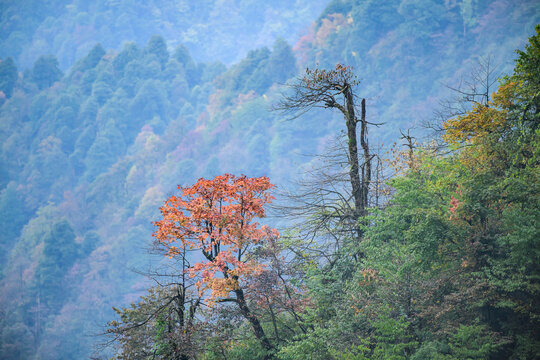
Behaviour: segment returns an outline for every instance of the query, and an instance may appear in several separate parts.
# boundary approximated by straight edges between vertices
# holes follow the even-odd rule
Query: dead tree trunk
[[[366,116],[366,108],[365,99],[362,99],[361,106],[361,130],[360,139],[364,157],[364,162],[362,168],[362,206],[360,209],[360,216],[364,216],[367,215],[367,209],[369,206],[368,199],[369,201],[369,189],[371,182],[371,175],[372,171],[371,162],[372,158],[370,154],[370,151],[368,143],[367,125]]]
[[[360,178],[357,139],[357,119],[355,115],[354,100],[352,92],[349,84],[345,82],[343,92],[346,104],[345,108],[340,108],[346,120],[348,143],[349,160],[350,164],[349,173],[352,189],[352,193],[355,204],[355,219],[362,215],[365,207],[363,189],[362,183]],[[363,147],[363,139],[360,140]],[[365,102],[363,99],[362,103],[364,106]],[[362,125],[362,131],[365,129]]]
[[[370,189],[372,172],[372,160],[368,140],[368,123],[366,119],[366,99],[361,100],[361,117],[357,119],[354,89],[359,83],[351,68],[338,64],[334,70],[307,69],[304,77],[299,79],[298,83],[290,85],[293,93],[284,97],[282,101],[277,105],[276,109],[288,113],[292,113],[294,118],[299,116],[314,108],[333,108],[339,110],[344,117],[347,130],[347,139],[348,175],[351,187],[351,195],[354,206],[347,204],[345,209],[339,205],[330,206],[328,212],[332,213],[331,217],[340,217],[340,224],[347,223],[350,229],[360,241],[363,234],[358,223],[359,218],[368,215]],[[316,212],[321,213],[319,203],[314,206]],[[361,132],[358,136],[358,124]],[[360,143],[360,150],[358,144],[358,138]],[[328,213],[323,209],[322,213]]]

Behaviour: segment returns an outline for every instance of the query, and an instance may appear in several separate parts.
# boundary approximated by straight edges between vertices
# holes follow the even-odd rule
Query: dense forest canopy
[[[0,316],[0,357],[7,359],[149,358],[178,359],[534,359],[540,352],[538,328],[538,238],[538,91],[540,5],[535,0],[377,1],[373,0],[291,1],[38,1],[23,0],[0,3]],[[223,260],[178,238],[168,258],[151,236],[164,215],[162,204],[195,184],[223,180],[222,175],[236,183],[220,199],[241,208],[238,192],[251,197],[256,217],[244,218],[233,210],[211,223],[231,236],[223,242]],[[297,112],[272,111],[300,86],[312,91],[325,82],[317,76],[346,68],[359,80],[327,88],[333,96]],[[255,229],[241,227],[253,220],[271,232],[254,242]],[[259,203],[272,183],[276,201]],[[202,283],[208,292],[221,283],[217,296],[201,296]],[[357,142],[358,163],[350,163],[352,144]],[[347,105],[348,88],[356,111],[338,106]],[[257,197],[246,189],[261,186]]]
[[[0,35],[0,57],[14,56],[23,67],[28,67],[40,56],[46,53],[53,53],[58,58],[62,69],[66,69],[83,56],[98,42],[106,48],[118,49],[125,41],[135,41],[142,46],[152,35],[162,34],[172,49],[183,42],[194,56],[205,61],[219,61],[227,63],[239,61],[253,48],[271,45],[277,37],[283,37],[290,41],[295,41],[297,36],[310,21],[318,16],[326,4],[323,0],[307,0],[261,2],[249,0],[235,0],[219,1],[211,0],[189,1],[185,0],[179,1],[164,0],[143,2],[122,0],[118,1],[85,1],[75,0],[65,1],[8,0],[0,4],[2,31]]]

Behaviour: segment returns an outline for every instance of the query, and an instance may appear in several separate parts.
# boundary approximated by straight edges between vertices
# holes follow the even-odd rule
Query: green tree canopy
[[[51,86],[55,82],[59,80],[63,75],[59,67],[58,61],[54,55],[43,55],[38,58],[34,64],[32,71],[32,79],[37,85],[39,89],[43,89]]]

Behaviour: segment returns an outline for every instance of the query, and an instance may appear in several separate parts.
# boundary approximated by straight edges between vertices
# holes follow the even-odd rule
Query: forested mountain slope
[[[444,83],[455,86],[481,56],[490,56],[501,72],[510,71],[515,49],[522,47],[540,17],[537,1],[396,1],[332,1],[301,39],[292,37],[315,11],[319,2],[276,2],[274,7],[253,2],[208,1],[178,8],[177,2],[77,2],[70,3],[6,2],[0,5],[2,23],[0,77],[0,311],[0,357],[8,359],[77,359],[89,355],[96,340],[91,336],[114,314],[110,307],[134,301],[148,284],[130,269],[147,267],[146,251],[160,204],[177,184],[190,184],[200,177],[211,177],[226,172],[256,176],[267,175],[279,186],[299,175],[299,167],[311,160],[301,155],[319,153],[343,128],[338,114],[315,112],[290,122],[269,109],[281,98],[281,84],[303,72],[306,66],[333,67],[337,61],[353,66],[361,81],[359,96],[367,97],[369,121],[387,123],[370,135],[374,144],[393,141],[399,132],[426,119],[442,97],[449,95]]]
[[[1,15],[0,22],[0,57],[12,56],[24,67],[28,67],[42,54],[56,54],[62,69],[67,69],[78,59],[84,56],[99,41],[105,48],[119,49],[125,41],[134,41],[142,46],[153,34],[160,34],[166,39],[169,46],[173,48],[182,43],[186,45],[193,55],[199,60],[229,62],[238,61],[253,47],[270,46],[279,35],[290,41],[295,41],[296,37],[324,8],[326,1],[279,1],[263,2],[248,0],[217,1],[213,0],[195,1],[113,1],[51,1],[17,0],[3,2],[0,6]]]
[[[539,5],[532,1],[446,1],[442,2],[426,1],[345,1],[335,0],[330,3],[309,33],[300,39],[295,47],[301,65],[331,67],[337,62],[353,66],[362,83],[361,96],[366,97],[370,106],[369,111],[373,120],[404,123],[405,127],[419,127],[424,120],[431,118],[433,109],[437,108],[441,99],[446,99],[452,95],[446,86],[459,87],[480,59],[490,58],[496,75],[510,72],[513,65],[510,59],[511,49],[519,47],[538,21]],[[388,132],[390,127],[380,129],[383,133]],[[395,139],[395,134],[388,139]]]

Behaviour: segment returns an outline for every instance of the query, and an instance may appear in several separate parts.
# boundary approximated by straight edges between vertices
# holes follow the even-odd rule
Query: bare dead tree
[[[357,227],[357,220],[354,216],[353,200],[348,175],[348,160],[341,142],[332,144],[323,154],[316,157],[311,168],[304,169],[303,176],[292,183],[292,189],[286,190],[282,185],[276,204],[271,208],[274,216],[286,218],[290,230],[283,232],[282,236],[293,236],[303,242],[296,242],[297,248],[293,249],[300,258],[308,253],[332,263],[332,256],[339,248],[343,237],[355,236]]]
[[[472,69],[465,79],[462,77],[457,85],[452,85],[444,84],[444,86],[452,91],[453,95],[449,98],[439,102],[439,108],[434,113],[433,119],[423,123],[423,127],[431,131],[430,137],[440,149],[446,146],[440,142],[440,136],[444,131],[442,124],[449,119],[465,115],[471,108],[474,104],[489,107],[491,99],[491,93],[501,75],[497,66],[493,65],[491,56],[479,58],[477,63]]]
[[[404,145],[407,149],[407,164],[409,168],[413,168],[414,164],[414,151],[416,147],[416,138],[410,135],[410,130],[409,128],[405,134],[402,130],[400,130],[401,136],[400,140],[404,140],[406,141]]]
[[[375,178],[373,181],[373,188],[371,198],[372,207],[377,208],[381,208],[385,207],[389,199],[392,192],[391,188],[386,182],[392,177],[392,173],[388,172],[387,162],[381,154],[385,153],[384,152],[384,147],[380,143],[376,149],[377,156],[374,157],[375,164],[374,166]]]
[[[343,187],[336,188],[335,184],[343,185],[343,179],[339,172],[330,174],[322,172],[318,172],[318,186],[308,190],[296,197],[300,203],[304,202],[307,210],[312,216],[315,208],[321,218],[316,222],[318,229],[311,234],[326,230],[335,222],[342,224],[346,222],[353,225],[358,241],[362,236],[361,227],[357,225],[360,218],[366,215],[369,207],[369,195],[372,178],[372,161],[375,156],[371,154],[368,139],[368,125],[377,125],[366,122],[366,99],[360,99],[360,112],[357,108],[355,91],[360,82],[354,74],[351,67],[337,64],[334,70],[306,69],[305,75],[289,86],[291,92],[285,95],[275,108],[293,118],[297,118],[314,108],[325,108],[336,109],[343,115],[346,125],[348,182],[350,186],[350,193],[354,206],[350,205],[347,192],[343,192]],[[358,136],[360,144],[361,153],[359,155]],[[360,126],[360,135],[356,128]],[[338,229],[345,228],[338,225]],[[326,200],[333,199],[330,203]]]
[[[199,347],[194,339],[198,333],[204,332],[196,316],[203,304],[195,288],[194,282],[185,272],[190,266],[188,255],[189,250],[184,246],[182,255],[173,262],[169,261],[161,264],[158,268],[150,269],[144,272],[133,270],[153,280],[156,285],[148,289],[148,295],[141,297],[138,302],[132,304],[130,308],[114,309],[120,319],[108,322],[105,332],[101,335],[106,337],[106,341],[100,344],[101,348],[117,346],[119,358],[163,358],[179,360],[195,359]]]
[[[447,87],[455,92],[461,102],[473,103],[480,104],[484,106],[488,106],[490,99],[490,92],[498,79],[496,66],[494,67],[490,56],[479,59],[477,65],[473,67],[468,78],[464,80],[462,79],[458,87],[454,87],[447,85]]]

